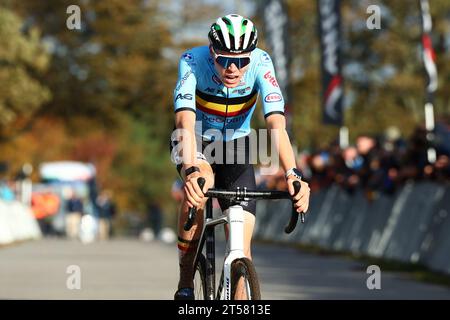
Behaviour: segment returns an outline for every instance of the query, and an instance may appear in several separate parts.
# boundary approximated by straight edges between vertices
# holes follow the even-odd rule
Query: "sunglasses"
[[[248,65],[251,61],[249,56],[245,57],[238,57],[221,55],[214,52],[215,56],[215,61],[222,67],[226,69],[232,64],[235,64],[238,69],[241,69]]]

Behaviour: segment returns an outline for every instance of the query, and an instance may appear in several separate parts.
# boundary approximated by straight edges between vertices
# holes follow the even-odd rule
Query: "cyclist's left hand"
[[[299,213],[303,212],[306,213],[308,209],[309,206],[310,190],[308,183],[305,182],[297,179],[291,176],[287,178],[288,189],[290,194],[294,196],[294,191],[293,182],[296,181],[300,181],[301,185],[301,188],[299,193],[294,197],[293,196],[294,203],[294,207],[297,208],[297,212]]]

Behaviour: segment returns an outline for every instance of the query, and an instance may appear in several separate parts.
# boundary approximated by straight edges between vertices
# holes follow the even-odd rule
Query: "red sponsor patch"
[[[278,83],[277,83],[276,79],[271,73],[271,71],[268,71],[268,72],[264,74],[264,79],[266,79],[275,87],[279,87]]]
[[[271,93],[265,96],[264,101],[269,103],[272,102],[278,102],[282,100],[282,96],[280,94],[276,93]]]

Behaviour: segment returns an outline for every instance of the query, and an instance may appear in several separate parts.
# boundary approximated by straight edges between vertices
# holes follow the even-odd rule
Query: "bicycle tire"
[[[208,300],[207,294],[206,271],[206,259],[204,255],[200,254],[196,265],[194,271],[193,279],[194,283],[194,294],[195,300]]]
[[[236,292],[238,280],[243,276],[246,280],[246,288],[247,300],[260,300],[261,296],[259,283],[256,271],[254,266],[251,260],[247,258],[241,258],[233,261],[231,268],[231,294],[232,300],[236,300]]]

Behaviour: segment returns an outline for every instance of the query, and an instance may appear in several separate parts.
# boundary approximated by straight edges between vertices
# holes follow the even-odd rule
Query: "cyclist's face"
[[[217,62],[218,55],[223,55],[232,57],[243,58],[249,58],[251,54],[234,54],[222,52],[219,51],[215,53],[211,48],[211,53],[214,61],[215,67],[224,85],[229,88],[233,88],[238,86],[243,76],[247,70],[249,66],[248,64],[245,66],[239,69],[235,63],[230,64],[225,68]]]

